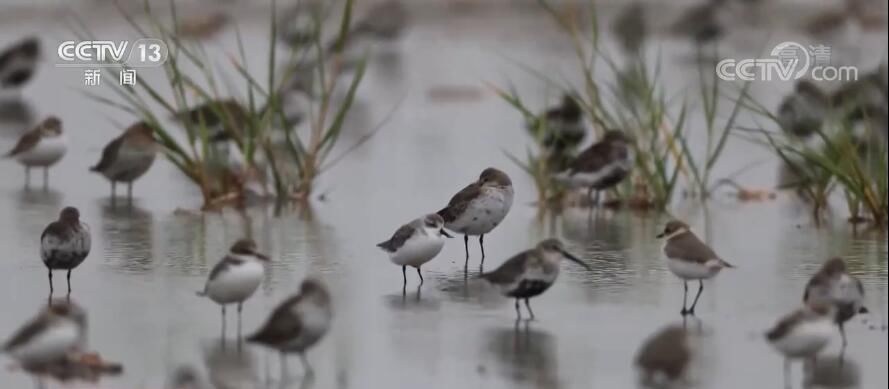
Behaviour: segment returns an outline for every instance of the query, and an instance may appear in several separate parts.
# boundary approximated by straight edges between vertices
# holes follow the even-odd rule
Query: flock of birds
[[[69,298],[71,294],[71,272],[85,261],[91,250],[90,230],[75,207],[67,207],[46,228],[40,238],[40,256],[48,271],[50,303],[2,344],[2,351],[17,360],[25,369],[39,370],[43,366],[63,361],[86,347],[86,313],[70,299],[53,299],[53,271],[66,271]],[[511,179],[501,170],[489,167],[438,211],[424,215],[398,228],[390,238],[378,245],[402,271],[404,286],[407,282],[407,267],[414,267],[422,285],[421,267],[439,255],[447,238],[463,234],[467,265],[470,259],[469,238],[478,236],[482,265],[485,259],[484,238],[504,220],[512,207],[514,192]],[[787,359],[813,359],[824,349],[837,326],[846,346],[844,324],[857,314],[866,312],[862,284],[848,272],[842,258],[829,259],[806,285],[802,306],[783,317],[764,336]],[[270,314],[265,324],[245,340],[279,350],[284,367],[286,353],[298,353],[307,372],[312,372],[304,353],[328,333],[333,315],[331,296],[323,281],[310,277],[302,282],[299,292],[281,302]],[[563,258],[590,270],[590,266],[567,251],[559,239],[545,239],[530,249],[512,256],[495,269],[479,276],[515,302],[516,317],[522,319],[521,301],[525,306],[531,320],[535,318],[529,300],[547,291],[556,281]],[[613,187],[629,177],[635,161],[630,134],[611,129],[592,145],[561,164],[553,174],[554,179],[570,188],[585,188],[597,204],[600,192]],[[223,339],[226,331],[226,306],[235,305],[238,313],[238,333],[240,337],[242,306],[258,289],[269,259],[250,238],[235,242],[227,254],[211,269],[203,289],[198,294],[221,306]],[[663,239],[668,269],[685,283],[681,315],[692,315],[704,289],[704,281],[715,277],[722,269],[734,267],[698,238],[683,221],[669,221],[657,237]],[[89,169],[110,180],[113,200],[117,183],[127,184],[127,198],[132,200],[132,183],[150,169],[160,148],[149,125],[138,121],[104,147],[98,163]],[[67,145],[60,118],[49,117],[24,134],[5,156],[21,163],[25,170],[25,186],[30,186],[30,168],[42,168],[44,188],[48,185],[48,170],[66,154]],[[680,377],[689,356],[684,344],[685,331],[669,328],[650,339],[640,350],[636,362],[652,380],[657,374],[672,379]],[[811,82],[801,81],[794,92],[780,106],[777,113],[783,128],[800,137],[810,136],[820,125],[824,111],[816,108],[830,100]],[[552,150],[572,150],[581,144],[587,133],[581,108],[573,97],[567,94],[560,105],[543,113],[548,128],[543,144]],[[39,41],[28,38],[0,52],[0,87],[19,88],[32,77],[39,55]],[[837,96],[867,96],[867,108],[886,121],[886,76],[885,65],[856,85],[837,92]],[[397,36],[390,18],[377,15],[382,24],[359,24],[360,28],[381,36]],[[696,40],[705,40],[717,35],[717,29],[695,31]],[[698,289],[691,306],[687,306],[689,282],[698,281]],[[192,119],[209,114],[209,108],[202,107],[185,114]],[[623,23],[630,31],[639,21],[631,18]],[[626,45],[637,48],[638,42],[625,40]],[[290,39],[305,40],[303,35],[293,34]],[[720,6],[724,2],[712,1],[710,7]]]

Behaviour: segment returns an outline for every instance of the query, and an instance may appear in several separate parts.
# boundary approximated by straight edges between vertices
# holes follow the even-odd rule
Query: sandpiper
[[[514,192],[510,178],[503,172],[494,168],[487,168],[480,175],[478,180],[470,184],[452,197],[447,206],[436,213],[444,219],[446,229],[463,234],[467,265],[469,257],[468,240],[470,235],[474,236],[478,235],[482,256],[481,263],[484,264],[485,254],[483,244],[484,235],[488,233],[501,223],[509,211],[513,202]]]
[[[46,189],[48,185],[48,169],[60,160],[65,154],[67,150],[67,140],[63,133],[61,121],[56,117],[50,116],[33,129],[22,135],[15,146],[4,157],[15,158],[20,164],[24,165],[25,171],[26,188],[30,186],[30,169],[34,167],[43,168],[43,185]]]
[[[65,360],[72,352],[81,351],[86,344],[87,319],[85,311],[72,301],[66,300],[53,300],[34,317],[17,330],[2,346],[2,352],[7,353],[25,369],[38,369],[43,366]]]
[[[587,130],[583,120],[582,110],[580,106],[573,96],[566,94],[562,98],[560,105],[549,109],[541,115],[543,123],[546,127],[543,136],[543,142],[544,146],[556,152],[571,151],[575,149],[583,140],[586,134]],[[532,131],[537,129],[530,125]],[[539,123],[532,123],[535,127]]]
[[[691,352],[688,346],[688,341],[685,329],[680,326],[669,326],[656,333],[646,340],[635,356],[635,365],[640,369],[642,383],[646,385],[652,385],[658,382],[674,382],[682,378],[691,358]],[[655,387],[668,386],[666,385],[659,385]]]
[[[141,121],[132,125],[122,134],[105,146],[100,161],[89,170],[102,174],[111,182],[111,197],[113,202],[115,198],[115,189],[117,181],[127,183],[127,195],[128,201],[132,201],[132,190],[133,182],[147,172],[154,162],[158,148],[157,142],[154,140],[152,127],[146,123]]]
[[[213,100],[200,105],[176,115],[177,119],[189,126],[188,129],[192,134],[196,138],[200,137],[199,132],[205,127],[207,131],[207,138],[212,140],[212,138],[221,136],[220,133],[226,133],[226,138],[240,139],[240,132],[245,125],[247,120],[247,111],[241,104],[232,99],[223,99],[221,100]]]
[[[41,259],[47,268],[51,295],[53,291],[52,270],[67,270],[68,294],[71,290],[70,278],[72,270],[81,264],[88,255],[91,248],[91,238],[89,226],[81,221],[78,209],[73,207],[65,207],[60,213],[59,219],[49,224],[44,230],[41,236]]]
[[[836,108],[847,109],[856,109],[860,107],[874,106],[877,107],[886,107],[889,96],[889,72],[887,72],[887,64],[884,62],[875,69],[865,74],[857,79],[845,82],[831,95],[831,102]]]
[[[868,309],[863,305],[864,295],[864,289],[860,280],[848,273],[846,265],[842,258],[834,257],[825,262],[820,269],[809,281],[805,289],[803,300],[805,304],[830,304],[835,306],[835,315],[834,319],[839,328],[842,338],[842,345],[844,349],[847,342],[844,324],[858,313],[868,313]]]
[[[690,36],[698,47],[712,43],[724,35],[725,29],[721,20],[722,15],[721,12],[725,0],[704,0],[702,3],[692,6],[673,23],[671,29],[674,34]]]
[[[562,258],[566,258],[580,265],[588,270],[592,269],[564,249],[562,243],[557,239],[548,239],[540,242],[535,248],[521,252],[509,259],[493,271],[482,274],[480,277],[497,287],[503,295],[515,299],[515,308],[518,320],[521,316],[519,301],[523,299],[531,319],[535,317],[528,300],[545,292],[556,280],[559,274],[559,265]]]
[[[424,282],[421,271],[421,266],[439,254],[444,244],[444,237],[453,237],[444,231],[444,220],[437,214],[430,214],[414,220],[400,227],[389,240],[376,245],[388,253],[392,262],[402,267],[403,279],[406,286],[406,267],[411,266],[416,268],[421,284]]]
[[[804,139],[821,131],[822,124],[827,116],[830,105],[830,99],[828,95],[812,82],[807,80],[799,80],[796,84],[794,91],[783,99],[778,108],[777,120],[783,131],[794,136]]]
[[[682,315],[693,315],[697,303],[703,291],[703,280],[711,278],[718,274],[723,268],[733,268],[734,266],[720,258],[709,246],[701,241],[690,229],[686,223],[677,220],[673,220],[667,223],[663,231],[656,237],[667,239],[663,250],[668,259],[667,263],[670,271],[684,281],[684,293]],[[686,309],[689,280],[699,280],[698,292],[690,309]]]
[[[829,304],[812,304],[798,309],[780,319],[775,326],[766,332],[765,337],[772,346],[785,357],[784,366],[785,386],[789,387],[790,377],[791,359],[809,359],[814,360],[819,352],[827,346],[834,331],[832,318],[835,314],[835,308]]]
[[[622,131],[612,130],[605,133],[602,139],[585,150],[570,164],[568,169],[555,175],[555,179],[566,184],[572,188],[588,187],[588,197],[592,197],[593,191],[597,192],[594,203],[598,204],[599,192],[615,186],[627,177],[631,172],[634,162],[634,155],[630,139]]]
[[[225,332],[226,306],[237,302],[238,322],[238,334],[240,334],[242,309],[244,301],[253,295],[260,284],[264,275],[264,262],[269,261],[269,257],[257,251],[257,244],[252,239],[240,239],[230,247],[229,253],[212,268],[207,280],[203,291],[197,292],[198,296],[206,296],[221,306],[223,337]]]
[[[310,278],[303,281],[298,294],[283,301],[273,312],[265,324],[253,335],[246,339],[250,342],[257,343],[279,351],[282,371],[282,376],[286,374],[286,353],[298,353],[308,376],[312,374],[312,370],[305,355],[306,350],[315,344],[325,335],[329,328],[332,320],[331,298],[326,286],[318,280]]]
[[[37,66],[37,62],[39,58],[40,43],[37,37],[29,37],[18,42],[0,52],[0,89],[16,89],[20,88],[32,78]]]
[[[378,4],[368,10],[364,16],[353,25],[342,42],[336,39],[328,44],[329,57],[335,55],[339,57],[340,64],[344,67],[349,68],[360,62],[363,57],[370,52],[384,49],[380,51],[392,51],[391,45],[404,31],[409,18],[407,9],[400,0],[390,0]]]
[[[645,17],[645,9],[642,3],[637,0],[626,5],[620,13],[614,20],[612,27],[612,31],[620,43],[625,55],[631,58],[637,58],[641,53],[642,48],[648,35]]]

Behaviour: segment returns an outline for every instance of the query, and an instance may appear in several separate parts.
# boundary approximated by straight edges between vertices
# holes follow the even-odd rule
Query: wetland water
[[[572,80],[576,70],[571,46],[543,14],[522,10],[502,18],[464,13],[418,20],[400,42],[401,54],[392,62],[372,63],[349,122],[349,136],[357,138],[404,99],[382,132],[323,176],[317,186],[327,200],[314,202],[310,221],[289,212],[278,218],[264,210],[200,214],[175,212],[176,208],[197,209],[201,196],[164,160],[137,183],[133,208],[110,207],[108,182],[86,169],[98,160],[101,148],[130,118],[83,97],[82,74],[43,63],[36,80],[23,92],[20,104],[38,118],[51,113],[61,116],[70,141],[70,152],[52,172],[49,192],[22,190],[23,170],[11,161],[0,162],[0,313],[0,337],[8,335],[47,301],[46,271],[39,259],[39,234],[64,205],[75,205],[92,228],[93,252],[72,275],[73,299],[89,312],[89,347],[124,365],[124,375],[101,381],[101,388],[152,388],[161,386],[177,365],[195,366],[219,388],[277,388],[278,363],[276,354],[249,346],[238,355],[233,347],[219,349],[219,307],[193,293],[203,287],[208,271],[236,238],[250,234],[273,260],[260,291],[244,305],[244,333],[253,332],[277,303],[296,290],[305,274],[321,275],[333,292],[335,327],[309,355],[317,373],[313,381],[300,382],[299,361],[291,357],[292,388],[633,388],[636,384],[632,361],[640,343],[663,326],[681,322],[682,283],[667,270],[656,236],[667,217],[626,212],[599,212],[589,219],[585,210],[569,211],[557,219],[537,222],[532,181],[501,152],[523,153],[527,140],[518,114],[489,92],[471,101],[437,102],[426,93],[439,86],[481,87],[481,82],[513,83],[539,107],[559,95],[513,64],[513,60]],[[762,332],[799,303],[805,282],[827,257],[841,254],[864,284],[871,314],[848,324],[849,345],[844,373],[820,372],[821,387],[879,388],[889,386],[886,321],[887,305],[887,234],[852,231],[840,218],[816,229],[804,207],[782,193],[775,201],[743,204],[720,196],[706,205],[680,202],[670,209],[735,266],[708,284],[698,308],[699,322],[690,318],[695,352],[689,387],[726,389],[777,388],[783,386],[782,359],[763,341]],[[376,246],[400,224],[443,206],[454,192],[473,179],[487,166],[498,166],[512,177],[516,190],[516,203],[504,223],[486,238],[487,270],[550,235],[561,236],[570,250],[594,268],[590,272],[565,263],[559,281],[533,304],[538,320],[516,330],[512,302],[494,296],[478,280],[478,242],[473,240],[468,274],[464,272],[462,238],[449,241],[441,255],[423,268],[426,281],[419,291],[412,276],[403,295],[400,272]],[[768,187],[774,182],[778,162],[766,151],[745,141],[732,141],[713,176],[726,175],[754,159],[765,161],[737,179],[748,186]],[[663,41],[669,85],[683,86],[696,78],[678,53],[689,50],[685,42]],[[5,115],[0,126],[0,146],[11,147],[29,115]],[[791,84],[756,84],[753,90],[765,105],[774,106]],[[0,372],[0,388],[28,388],[34,384],[24,373],[7,371],[5,357]],[[264,15],[245,12],[239,24],[247,36],[265,37]],[[68,30],[56,25],[41,33],[47,57]],[[0,27],[0,44],[37,29],[4,22]],[[97,34],[126,37],[124,24],[97,24]],[[222,50],[234,48],[234,36],[226,31],[211,43]],[[838,334],[822,357],[830,367],[839,351]],[[885,45],[885,30],[862,41]],[[261,63],[265,45],[249,47]],[[799,387],[800,367],[794,365],[794,387]],[[64,279],[56,274],[56,291],[64,290]],[[148,82],[160,75],[148,72],[138,82]],[[229,337],[236,319],[229,309]]]

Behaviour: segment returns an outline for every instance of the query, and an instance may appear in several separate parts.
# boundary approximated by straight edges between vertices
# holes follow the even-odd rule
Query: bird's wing
[[[230,255],[226,255],[223,259],[218,262],[212,269],[208,277],[208,283],[214,280],[221,274],[230,267],[238,265],[244,262],[244,260],[240,258]]]
[[[118,153],[124,142],[124,136],[121,135],[116,138],[106,145],[103,150],[101,158],[99,162],[91,168],[92,171],[99,172],[105,171],[107,169],[112,165],[117,158]]]
[[[805,314],[804,310],[797,310],[781,319],[775,326],[766,333],[767,340],[773,341],[781,338],[790,331],[795,323],[802,319]]]
[[[398,250],[417,230],[410,225],[411,224],[407,224],[400,227],[389,240],[378,244],[377,246],[389,252],[394,252]]]
[[[503,284],[508,283],[518,278],[518,277],[524,270],[525,264],[532,254],[533,250],[528,250],[517,254],[506,261],[493,271],[482,274],[480,277],[494,284]]]
[[[12,157],[20,153],[27,151],[31,149],[38,144],[41,138],[38,131],[33,130],[27,132],[21,136],[16,144],[5,156],[8,157]]]
[[[804,303],[809,304],[819,302],[832,302],[831,293],[831,283],[828,277],[824,274],[819,272],[812,277],[807,284],[804,292],[803,301]]]
[[[471,200],[479,196],[481,192],[481,185],[477,182],[470,184],[452,197],[447,206],[437,213],[443,218],[446,223],[452,222],[465,211]]]
[[[674,238],[664,248],[664,252],[668,258],[681,259],[689,260],[702,264],[714,259],[720,259],[716,253],[711,248],[701,241],[692,233],[687,233]]]
[[[271,344],[283,342],[298,336],[302,332],[303,324],[301,318],[294,312],[296,307],[303,299],[303,295],[299,294],[286,300],[275,309],[264,326],[255,334],[248,338],[249,341]]]
[[[1,346],[3,351],[10,351],[28,342],[48,328],[48,320],[43,320],[43,316],[38,316],[38,317],[30,321],[13,334],[11,338]]]
[[[573,175],[579,172],[592,172],[597,171],[609,163],[609,157],[606,144],[600,142],[593,145],[581,153],[570,165],[569,170],[569,174]]]

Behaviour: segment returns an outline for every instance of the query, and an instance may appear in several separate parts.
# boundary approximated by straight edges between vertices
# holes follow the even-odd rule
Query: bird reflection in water
[[[537,388],[556,389],[562,387],[558,374],[556,355],[555,338],[550,334],[541,330],[531,329],[529,321],[517,319],[513,328],[502,328],[491,330],[487,335],[489,353],[493,355],[498,364],[498,369],[504,377],[516,383],[521,383]]]
[[[688,344],[687,324],[684,320],[682,325],[670,325],[661,329],[646,340],[637,352],[634,363],[638,370],[640,387],[647,388],[673,388],[685,386],[685,376],[692,354]]]
[[[105,258],[113,263],[120,269],[126,271],[143,272],[151,269],[153,254],[153,226],[154,218],[152,213],[134,204],[127,207],[115,207],[109,203],[104,203],[102,207],[102,221],[101,230],[106,246]]]
[[[259,377],[255,371],[252,353],[239,347],[226,347],[220,342],[211,341],[203,348],[203,357],[209,381],[215,389],[251,389],[260,387]]]

